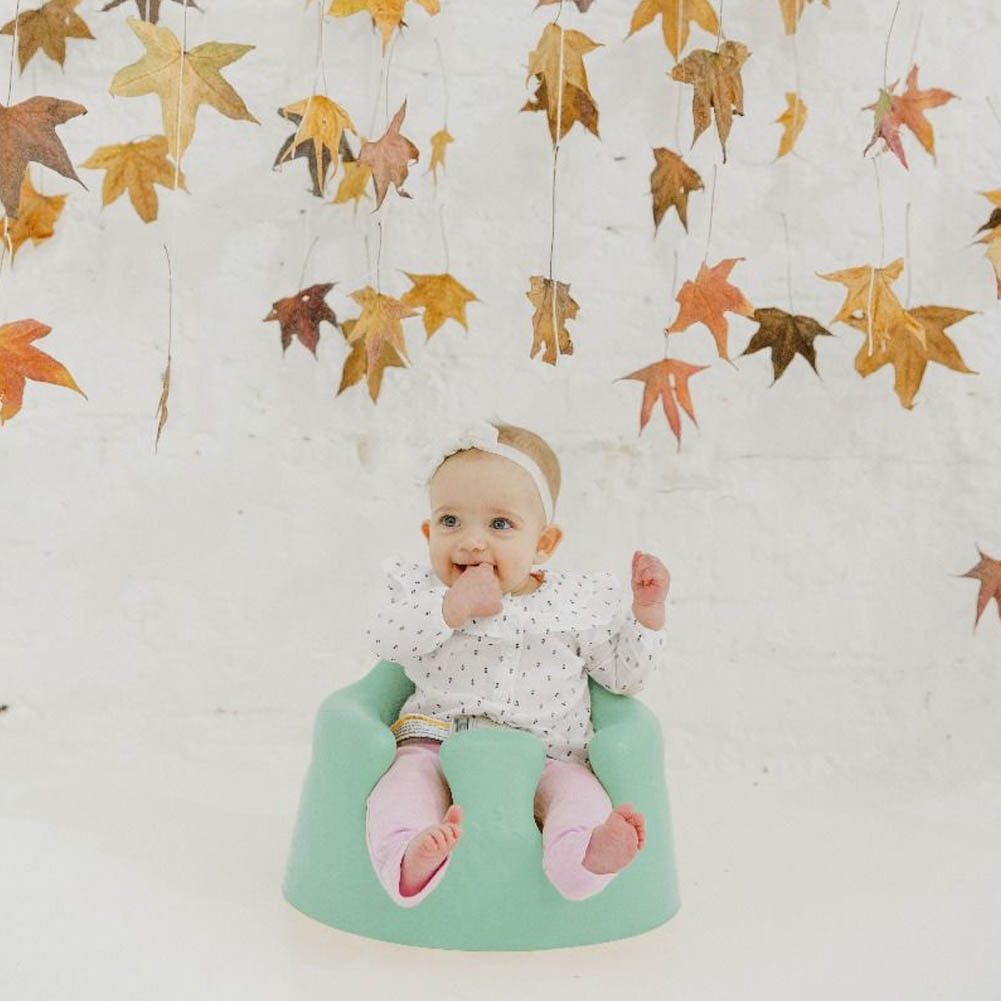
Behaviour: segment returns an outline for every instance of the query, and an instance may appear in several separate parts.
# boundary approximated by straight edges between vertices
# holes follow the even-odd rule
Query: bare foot
[[[424,829],[413,837],[406,848],[401,865],[400,891],[403,896],[413,896],[423,888],[451,852],[462,833],[460,823],[462,816],[462,807],[453,804],[447,811],[441,822]]]
[[[631,804],[623,804],[612,811],[604,823],[594,828],[582,863],[588,871],[597,874],[617,873],[628,865],[643,846],[645,838],[645,822],[643,816],[632,808]]]

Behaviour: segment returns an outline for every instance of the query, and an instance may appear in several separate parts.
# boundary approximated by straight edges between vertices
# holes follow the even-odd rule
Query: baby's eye
[[[455,527],[457,523],[457,519],[456,516],[449,514],[444,514],[439,519],[439,524],[445,527]]]
[[[508,519],[503,517],[496,517],[491,522],[491,528],[499,530],[502,530],[506,527],[513,527]]]

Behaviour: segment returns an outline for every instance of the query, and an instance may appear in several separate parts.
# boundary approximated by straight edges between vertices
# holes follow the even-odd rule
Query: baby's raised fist
[[[632,556],[631,581],[634,603],[640,606],[662,604],[666,599],[670,584],[670,574],[664,564],[654,555],[636,551]]]
[[[502,608],[502,594],[499,582],[490,564],[480,564],[467,568],[449,589],[443,602],[443,613],[446,623],[452,628],[458,628],[472,617],[498,614]]]

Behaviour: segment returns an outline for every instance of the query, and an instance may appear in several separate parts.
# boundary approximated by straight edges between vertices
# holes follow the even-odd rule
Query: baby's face
[[[469,565],[487,563],[492,566],[503,593],[520,593],[534,590],[535,583],[530,574],[532,565],[546,560],[560,539],[559,528],[547,525],[541,500],[530,474],[513,461],[491,453],[469,450],[450,457],[435,473],[430,486],[431,518],[423,523],[422,530],[428,540],[432,568],[441,582],[451,587]]]

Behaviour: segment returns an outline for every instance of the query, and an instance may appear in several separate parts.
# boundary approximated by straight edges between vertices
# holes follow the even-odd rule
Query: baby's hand
[[[662,628],[664,615],[663,606],[669,590],[670,582],[670,573],[657,556],[636,551],[632,556],[631,581],[634,601],[633,606],[634,614],[639,621],[650,628]]]
[[[446,623],[453,629],[463,625],[470,617],[495,615],[502,610],[502,594],[499,582],[490,564],[481,564],[469,567],[449,589],[443,602],[443,613]]]

